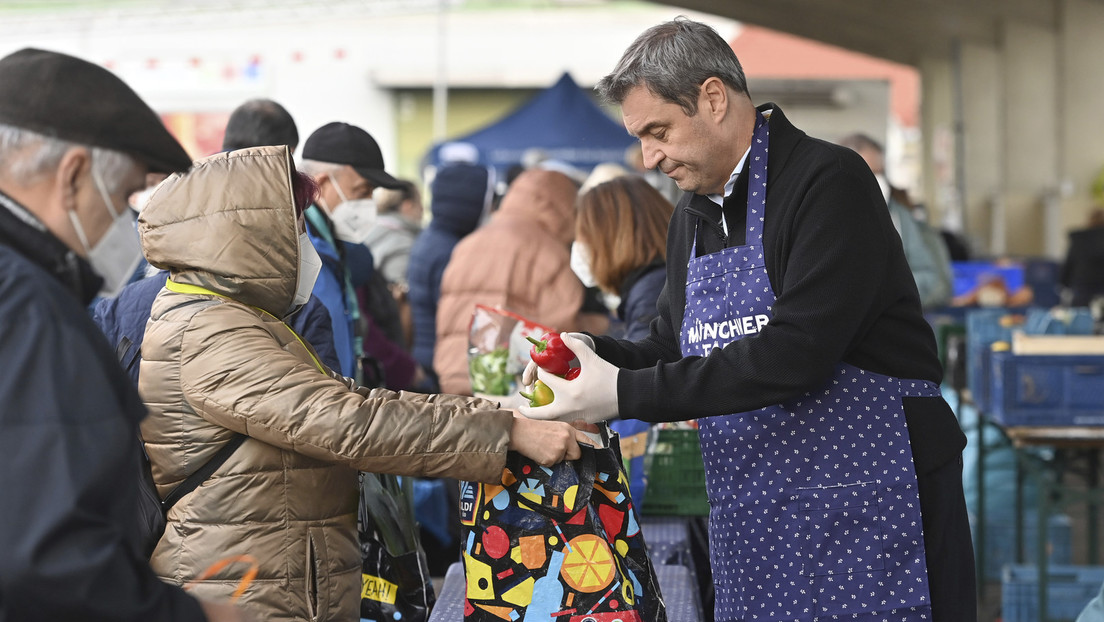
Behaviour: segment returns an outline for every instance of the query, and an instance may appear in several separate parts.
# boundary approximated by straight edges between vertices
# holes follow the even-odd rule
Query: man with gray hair
[[[961,481],[963,433],[938,387],[942,377],[933,331],[923,317],[917,290],[873,173],[854,151],[810,137],[792,125],[777,104],[753,105],[741,65],[727,42],[707,25],[681,18],[645,30],[597,87],[606,100],[620,105],[626,130],[640,139],[646,168],[658,167],[684,190],[669,227],[666,283],[649,336],[637,342],[570,334],[564,340],[580,359],[581,374],[569,382],[540,370],[527,370],[527,380],[539,376],[557,395],[550,405],[520,410],[531,418],[598,421],[618,416],[653,422],[697,419],[710,503],[710,554],[718,620],[806,620],[843,616],[874,620],[975,620],[974,562]]]
[[[71,56],[27,48],[0,59],[0,267],[0,355],[5,371],[0,376],[0,583],[0,620],[242,620],[244,615],[233,605],[197,601],[178,587],[161,583],[138,551],[138,422],[147,414],[136,391],[121,370],[112,351],[84,310],[96,293],[114,293],[127,281],[141,254],[126,197],[144,187],[147,172],[186,172],[192,160],[138,95],[108,70]]]

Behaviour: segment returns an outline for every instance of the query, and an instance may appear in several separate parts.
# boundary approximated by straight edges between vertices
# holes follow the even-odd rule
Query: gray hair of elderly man
[[[128,155],[109,149],[84,145],[47,136],[28,130],[0,123],[0,177],[21,185],[31,183],[55,170],[66,152],[75,147],[84,147],[90,150],[92,157],[92,168],[104,183],[108,192],[116,192],[126,173],[138,163]]]
[[[652,27],[641,34],[626,50],[612,72],[597,83],[596,90],[603,99],[613,104],[621,104],[629,92],[637,86],[644,85],[652,92],[666,101],[680,105],[689,117],[696,114],[700,86],[711,77],[717,77],[728,87],[739,93],[748,94],[746,79],[739,61],[729,44],[711,26],[681,17]]]

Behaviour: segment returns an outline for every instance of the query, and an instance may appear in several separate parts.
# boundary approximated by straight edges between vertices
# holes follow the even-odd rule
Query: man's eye
[[[666,138],[667,133],[665,129],[660,131],[653,132],[653,137],[657,140],[664,141]]]

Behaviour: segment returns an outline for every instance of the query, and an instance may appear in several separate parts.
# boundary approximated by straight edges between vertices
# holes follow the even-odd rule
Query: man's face
[[[400,207],[400,215],[409,222],[420,225],[424,215],[424,208],[419,197],[416,195],[403,201]]]
[[[644,166],[648,169],[658,168],[676,182],[680,190],[702,194],[720,193],[731,174],[731,166],[718,157],[713,145],[721,138],[713,122],[704,111],[703,101],[699,99],[698,113],[689,117],[679,105],[666,101],[654,94],[644,85],[631,89],[621,105],[624,124],[629,133],[640,139]]]
[[[146,185],[147,167],[136,163],[129,164],[117,179],[101,179],[106,189],[111,203],[107,205],[92,175],[91,157],[80,174],[83,182],[79,184],[73,195],[73,204],[72,209],[80,223],[90,248],[94,248],[106,233],[116,218],[128,210],[128,199],[134,193],[144,189]],[[72,240],[75,244],[71,243],[70,238],[65,240],[70,247],[81,256],[86,256],[86,252],[74,230]]]
[[[331,214],[345,200],[349,201],[371,197],[375,187],[371,182],[361,176],[350,166],[344,165],[334,173],[324,175],[316,180],[319,186],[319,194],[320,202]]]

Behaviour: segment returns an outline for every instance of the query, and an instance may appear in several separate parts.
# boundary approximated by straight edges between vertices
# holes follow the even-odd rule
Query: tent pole
[[[447,0],[440,0],[438,12],[438,28],[437,47],[438,57],[436,77],[433,89],[433,134],[435,143],[445,139],[447,132],[447,118],[448,102],[446,42],[447,34]]]

